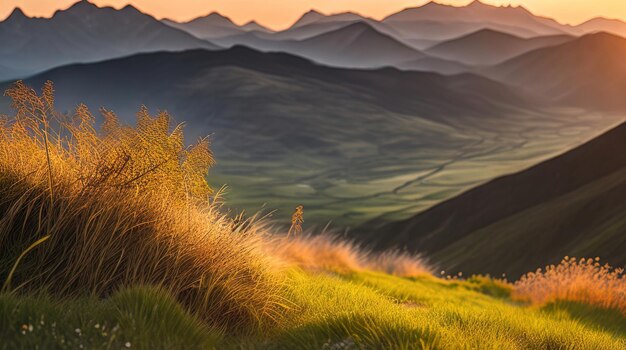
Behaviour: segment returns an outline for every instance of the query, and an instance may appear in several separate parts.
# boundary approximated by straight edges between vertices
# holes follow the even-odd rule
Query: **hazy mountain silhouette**
[[[298,42],[294,47],[296,48],[294,52],[322,63],[339,66],[350,67],[371,67],[390,66],[402,62],[425,57],[422,53],[398,41],[392,37],[379,32],[365,22],[356,22],[340,29]]]
[[[599,32],[605,32],[613,34],[622,36],[626,36],[626,23],[622,21],[615,19],[608,19],[599,17],[592,19],[572,28],[572,32],[578,34],[592,33]]]
[[[405,247],[411,251],[425,253],[449,273],[489,273],[499,277],[503,272],[514,279],[521,274],[560,260],[565,256],[592,257],[599,256],[615,266],[626,265],[626,257],[623,253],[626,246],[626,152],[622,152],[626,147],[626,123],[564,154],[516,174],[499,178],[440,204],[410,219],[384,226],[366,238],[378,248]]]
[[[273,33],[271,32],[274,32],[270,29],[266,27],[261,25],[255,21],[251,21],[239,27],[245,31],[250,32]]]
[[[52,18],[27,18],[20,10],[16,10],[4,21],[0,23],[0,64],[30,73],[67,63],[95,61],[137,53],[165,50],[183,50],[191,48],[216,49],[215,45],[198,39],[185,32],[170,27],[139,11],[130,5],[118,10],[108,7],[100,8],[86,1],[81,1],[63,11],[57,11]]]
[[[334,30],[303,40],[273,40],[260,38],[256,33],[250,33],[245,36],[227,38],[216,41],[223,45],[239,44],[264,51],[285,52],[308,58],[320,63],[337,67],[360,68],[371,68],[387,66],[393,66],[403,63],[428,57],[427,56],[390,36],[378,31],[366,22],[342,22],[344,26]],[[422,68],[427,70],[424,62]],[[432,61],[439,61],[437,58]]]
[[[270,31],[266,28],[261,26],[257,23],[252,21],[241,27],[232,22],[230,19],[215,12],[206,16],[197,18],[187,22],[182,23],[166,19],[161,21],[170,26],[187,32],[201,39],[212,39],[231,36],[247,32],[256,31],[264,33],[269,33]]]
[[[540,36],[565,34],[565,30],[560,24],[553,20],[536,16],[522,7],[499,7],[488,5],[476,1],[464,7],[450,6],[431,2],[419,7],[409,8],[387,17],[382,21],[400,34],[402,39],[408,42],[417,42],[417,49],[424,49],[434,45],[420,45],[421,40],[440,42],[455,39],[485,29],[489,29],[525,38]]]
[[[471,65],[491,65],[499,63],[525,53],[539,48],[558,45],[573,39],[574,37],[567,35],[543,36],[526,39],[508,34],[499,32],[489,29],[484,29],[465,36],[438,44],[425,51],[428,54],[446,59],[455,60]]]
[[[366,20],[366,18],[358,14],[350,12],[329,15],[325,15],[315,10],[311,10],[306,13],[294,23],[291,27],[292,29],[309,25],[316,23],[337,22],[350,22],[361,21]]]
[[[512,59],[485,71],[491,76],[504,82],[520,86],[543,96],[549,97],[559,102],[593,109],[614,110],[621,111],[626,110],[626,100],[623,95],[626,90],[626,39],[606,33],[596,33],[587,35],[561,45],[535,50]]]

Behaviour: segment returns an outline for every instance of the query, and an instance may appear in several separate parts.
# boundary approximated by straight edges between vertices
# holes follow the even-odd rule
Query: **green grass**
[[[176,349],[209,348],[214,346],[219,338],[216,332],[209,330],[195,317],[187,313],[170,295],[156,288],[131,288],[116,293],[104,300],[86,298],[75,300],[54,300],[45,296],[17,296],[6,294],[0,296],[0,329],[1,349]]]
[[[290,272],[285,296],[295,304],[274,329],[245,339],[209,330],[195,317],[187,313],[167,294],[155,288],[135,288],[121,291],[104,300],[88,299],[57,301],[41,296],[19,297],[8,295],[0,295],[0,335],[5,349],[34,349],[36,345],[45,349],[74,349],[82,346],[86,349],[118,349],[127,347],[145,349],[201,349],[220,348],[315,349],[365,348],[370,349],[456,349],[461,348],[484,349],[623,349],[626,345],[626,318],[617,311],[597,309],[582,304],[559,302],[540,308],[532,308],[509,300],[507,287],[486,278],[473,277],[465,281],[439,279],[427,276],[409,279],[371,272],[352,273],[347,275],[315,274],[294,270]]]

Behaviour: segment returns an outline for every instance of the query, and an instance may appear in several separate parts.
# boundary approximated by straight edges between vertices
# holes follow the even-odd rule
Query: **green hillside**
[[[56,301],[45,297],[16,298],[8,295],[0,295],[0,335],[5,349],[29,349],[36,345],[49,349],[74,349],[82,346],[92,349],[128,348],[139,349],[212,349],[248,348],[261,349],[323,349],[332,348],[355,349],[457,349],[462,347],[504,349],[538,349],[555,348],[622,349],[626,344],[626,319],[615,311],[598,309],[580,304],[563,302],[536,308],[513,302],[508,297],[509,289],[484,280],[448,281],[431,277],[401,278],[374,272],[363,272],[344,274],[313,274],[293,269],[287,292],[294,304],[279,325],[262,335],[235,337],[208,330],[196,317],[181,311],[181,307],[168,295],[153,289],[134,289],[122,291],[105,300]]]
[[[408,220],[388,225],[367,235],[368,239],[382,249],[398,246],[425,253],[444,270],[451,272],[505,274],[514,278],[541,266],[558,262],[564,256],[599,256],[615,266],[626,266],[626,258],[623,253],[626,248],[626,189],[626,153],[620,151],[626,148],[626,124],[622,124],[588,143],[519,173],[499,178],[460,195]]]

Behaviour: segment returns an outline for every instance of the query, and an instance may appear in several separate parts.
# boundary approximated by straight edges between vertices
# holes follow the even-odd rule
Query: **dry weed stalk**
[[[303,209],[303,205],[298,205],[300,206],[297,206],[293,214],[292,215],[291,222],[291,226],[288,232],[287,237],[288,239],[292,234],[293,233],[295,237],[296,236],[301,234],[302,232],[302,225],[304,221],[303,215],[304,215]]]

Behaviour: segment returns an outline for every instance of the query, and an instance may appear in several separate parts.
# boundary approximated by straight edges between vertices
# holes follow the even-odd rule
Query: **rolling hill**
[[[66,10],[56,12],[52,18],[28,18],[18,8],[4,21],[0,23],[0,64],[28,74],[60,65],[76,62],[88,62],[124,56],[140,52],[147,52],[167,50],[176,51],[194,48],[216,49],[218,47],[208,42],[200,40],[185,32],[172,28],[141,12],[131,6],[127,6],[120,10],[109,7],[100,8],[86,1],[80,1]]]
[[[512,59],[494,67],[486,70],[486,74],[501,81],[519,86],[562,103],[598,110],[622,111],[626,109],[626,99],[622,96],[626,88],[626,67],[623,63],[626,59],[626,39],[621,37],[605,33],[587,35],[560,45],[535,50]]]
[[[227,198],[233,207],[256,213],[265,202],[271,208],[280,208],[279,220],[289,217],[295,202],[306,205],[307,225],[324,224],[331,220],[340,227],[353,225],[380,215],[389,215],[389,219],[408,217],[471,186],[503,173],[515,171],[538,159],[578,143],[606,120],[593,119],[581,127],[580,122],[588,117],[567,115],[544,109],[542,102],[522,95],[502,84],[470,74],[447,77],[433,73],[405,72],[391,68],[375,70],[353,70],[324,67],[286,54],[267,54],[240,47],[224,51],[195,50],[177,53],[151,53],[97,63],[66,66],[43,73],[26,81],[35,88],[49,78],[56,83],[58,109],[69,111],[82,101],[96,111],[101,105],[110,108],[130,122],[140,105],[145,104],[153,110],[166,108],[179,120],[187,122],[190,140],[210,133],[219,163],[210,179],[217,186],[226,182],[232,186]],[[414,180],[425,176],[438,185],[434,187]],[[554,140],[555,129],[568,135]]]
[[[623,124],[581,146],[519,173],[499,178],[466,192],[455,198],[442,203],[410,219],[385,226],[367,236],[368,241],[378,248],[402,247],[426,254],[449,273],[490,273],[495,276],[506,275],[515,278],[521,274],[552,263],[557,263],[565,256],[598,256],[615,266],[626,265],[626,257],[623,253],[626,243],[626,153],[619,150],[626,150],[626,124]]]
[[[476,65],[487,66],[499,63],[533,50],[544,47],[555,46],[573,39],[573,37],[566,35],[544,36],[526,39],[488,29],[484,29],[465,36],[438,44],[425,51],[428,54],[446,59],[459,61],[469,65]]]

